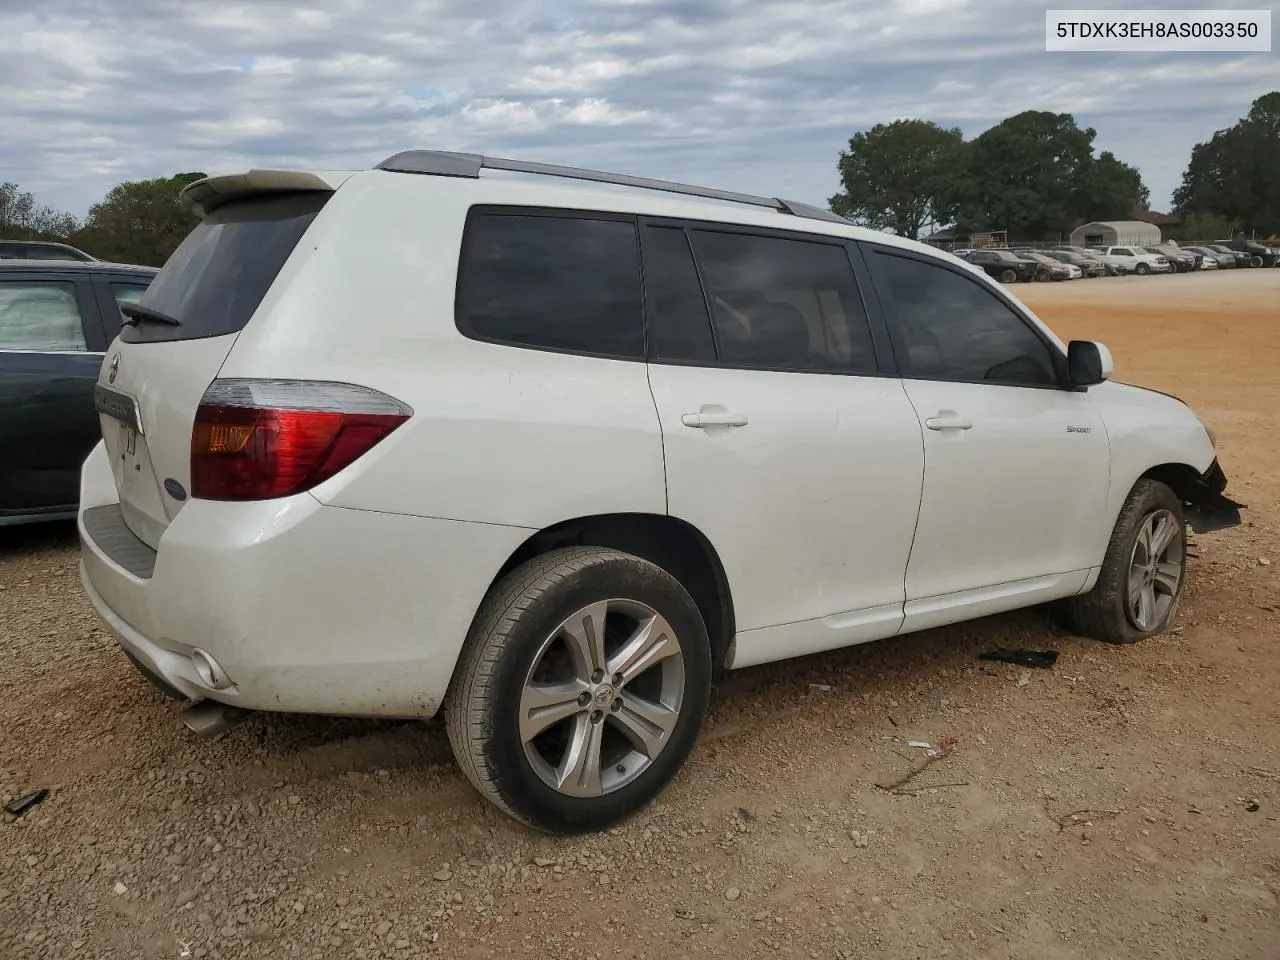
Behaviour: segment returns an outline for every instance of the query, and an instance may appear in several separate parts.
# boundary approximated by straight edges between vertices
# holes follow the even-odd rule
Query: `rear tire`
[[[571,834],[606,828],[648,803],[677,773],[693,746],[707,708],[711,674],[710,648],[704,621],[689,593],[669,573],[646,560],[608,548],[574,547],[544,553],[517,568],[492,587],[476,615],[446,697],[445,720],[458,765],[480,793],[516,819],[547,832]]]
[[[1096,584],[1089,593],[1070,599],[1064,603],[1065,624],[1080,635],[1116,644],[1134,643],[1167,630],[1176,616],[1186,577],[1186,528],[1181,501],[1166,484],[1144,478],[1134,486],[1119,514]]]

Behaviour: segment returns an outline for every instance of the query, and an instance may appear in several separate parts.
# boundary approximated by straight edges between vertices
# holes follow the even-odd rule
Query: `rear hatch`
[[[194,418],[204,392],[217,375],[241,331],[248,324],[297,245],[334,189],[314,174],[298,174],[296,183],[310,187],[282,192],[279,175],[267,193],[245,188],[244,176],[202,181],[187,190],[209,211],[169,259],[140,300],[106,355],[94,395],[125,521],[138,538],[157,549],[162,534],[187,501],[190,484],[191,437]]]

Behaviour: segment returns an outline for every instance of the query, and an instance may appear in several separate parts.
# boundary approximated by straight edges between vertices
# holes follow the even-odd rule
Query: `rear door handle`
[[[938,416],[932,417],[925,420],[925,425],[928,429],[936,431],[949,430],[970,430],[974,424],[969,420],[951,411],[941,411]]]
[[[748,421],[746,416],[727,412],[702,412],[698,413],[689,413],[682,416],[681,421],[683,425],[694,428],[703,428],[720,426],[727,427],[739,427],[747,425]]]

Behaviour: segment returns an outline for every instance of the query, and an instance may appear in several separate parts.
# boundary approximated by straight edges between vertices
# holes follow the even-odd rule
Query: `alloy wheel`
[[[534,657],[522,689],[519,707],[519,731],[526,759],[543,783],[564,795],[583,798],[603,796],[624,787],[645,772],[667,745],[679,719],[685,691],[685,665],[681,646],[670,624],[653,608],[634,600],[608,599],[584,607],[567,618],[545,639]]]
[[[1183,540],[1179,535],[1177,518],[1169,510],[1159,509],[1149,514],[1143,521],[1131,555],[1128,582],[1126,612],[1135,629],[1145,632],[1155,630],[1166,620],[1177,599],[1183,573],[1184,557]]]

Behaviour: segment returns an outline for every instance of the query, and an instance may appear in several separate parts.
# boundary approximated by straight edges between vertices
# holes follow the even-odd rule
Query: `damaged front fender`
[[[1223,494],[1227,484],[1227,478],[1216,458],[1203,475],[1185,477],[1178,492],[1186,504],[1185,513],[1187,521],[1194,532],[1202,534],[1241,525],[1241,510],[1246,507]]]

